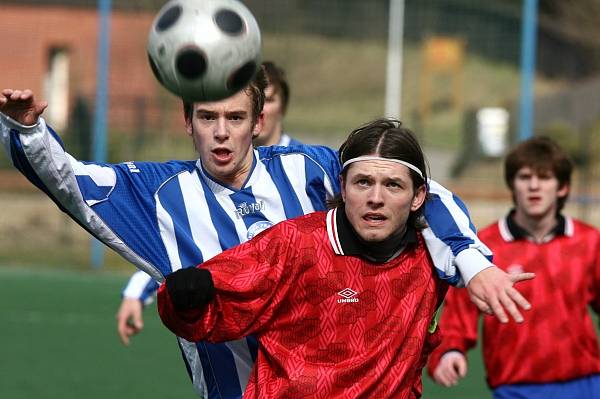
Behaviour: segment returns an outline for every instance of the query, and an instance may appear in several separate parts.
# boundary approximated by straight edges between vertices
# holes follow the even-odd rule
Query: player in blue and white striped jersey
[[[325,208],[327,200],[339,190],[338,178],[340,167],[336,152],[327,148],[306,146],[252,148],[252,136],[260,131],[264,84],[254,84],[225,101],[187,105],[186,128],[200,157],[194,161],[172,161],[164,163],[130,162],[113,165],[78,161],[65,152],[60,139],[40,116],[47,104],[35,100],[31,91],[3,90],[0,94],[0,138],[9,152],[16,167],[84,228],[159,282],[168,274],[183,267],[193,266],[249,238],[268,226],[288,218]],[[461,202],[440,186],[431,183],[432,198],[426,207],[426,217],[431,227],[426,237],[439,276],[455,284],[467,283],[475,301],[485,310],[493,309],[506,319],[502,304],[516,319],[521,318],[515,304],[528,305],[513,287],[511,278],[491,265],[478,251],[488,251],[477,239]],[[257,340],[249,338],[223,344],[194,343],[178,339],[196,391],[205,398],[236,398],[242,396],[257,350]]]
[[[254,147],[277,145],[282,146],[299,145],[303,144],[283,132],[283,121],[288,108],[290,96],[290,88],[284,69],[272,61],[263,61],[262,66],[268,83],[265,89],[265,100],[263,110],[263,124],[261,130],[253,140]],[[116,316],[117,322],[117,331],[121,340],[125,345],[129,345],[130,337],[141,332],[143,328],[143,305],[151,302],[158,287],[158,283],[147,274],[138,270],[128,281],[122,293],[122,300]]]

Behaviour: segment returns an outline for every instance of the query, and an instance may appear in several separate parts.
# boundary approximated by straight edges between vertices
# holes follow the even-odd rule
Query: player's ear
[[[341,191],[341,195],[344,202],[346,201],[346,197],[345,180],[346,182],[344,175],[341,174],[339,177]]]
[[[257,118],[256,117],[256,122],[253,129],[252,134],[252,139],[255,139],[259,135],[263,128],[264,122],[264,112],[261,111]]]
[[[184,116],[186,128],[186,133],[190,136],[192,136],[193,132],[193,110],[190,112],[184,112]]]
[[[422,184],[416,191],[412,201],[411,207],[411,211],[415,211],[419,209],[423,204],[425,202],[427,190],[426,192],[426,184]]]
[[[570,188],[569,184],[568,183],[564,183],[562,187],[560,187],[557,193],[557,197],[560,198],[564,198],[569,194]]]

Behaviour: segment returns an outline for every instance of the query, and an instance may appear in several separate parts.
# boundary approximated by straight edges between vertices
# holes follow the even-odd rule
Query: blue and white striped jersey
[[[149,275],[144,272],[139,270],[132,275],[122,292],[122,297],[137,299],[146,305],[151,303],[159,286],[158,282],[150,277]],[[279,146],[290,146],[301,145],[303,143],[282,132],[279,142],[276,144]]]
[[[127,283],[122,293],[123,297],[138,299],[145,304],[150,304],[159,286],[157,281],[153,279],[147,274],[141,271],[137,271],[132,276]],[[276,144],[279,146],[289,146],[302,145],[302,143],[287,134],[283,133],[280,138],[280,141]]]
[[[264,229],[283,220],[326,208],[326,201],[338,192],[340,167],[336,151],[321,146],[260,147],[254,150],[253,167],[243,187],[237,191],[214,180],[203,170],[200,160],[159,163],[143,162],[127,162],[119,164],[101,164],[78,161],[64,151],[61,140],[41,119],[34,127],[23,126],[0,114],[2,141],[17,168],[84,228],[160,283],[166,275],[177,269],[196,265],[227,249],[247,240]],[[431,182],[432,199],[426,203],[425,216],[430,226],[424,233],[439,276],[453,284],[460,284],[490,264],[487,260],[474,254],[492,254],[477,238],[462,202],[438,184]],[[239,398],[244,391],[252,365],[257,355],[257,342],[253,337],[222,344],[178,340],[196,391],[204,398]],[[455,269],[455,260],[461,268],[460,273]]]

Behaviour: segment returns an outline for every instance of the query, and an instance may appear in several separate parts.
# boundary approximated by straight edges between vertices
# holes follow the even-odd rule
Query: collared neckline
[[[514,219],[515,209],[511,209],[507,216],[499,221],[499,229],[504,240],[508,242],[519,240],[527,240],[535,242],[538,242],[527,230],[517,224]],[[573,222],[570,217],[566,217],[559,213],[558,218],[558,222],[554,228],[547,234],[543,238],[539,243],[549,242],[556,237],[561,236],[571,237],[573,234]]]
[[[389,242],[379,243],[375,245],[364,242],[357,234],[347,218],[343,205],[328,212],[326,217],[328,237],[331,245],[336,255],[355,256],[361,257],[371,262],[378,263],[384,263],[397,257],[407,246],[417,244],[418,240],[416,229],[412,226],[408,225],[404,235],[395,243],[391,237]]]

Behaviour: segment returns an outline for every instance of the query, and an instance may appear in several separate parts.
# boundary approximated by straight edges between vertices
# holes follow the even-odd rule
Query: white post
[[[404,0],[390,0],[389,9],[388,48],[386,83],[385,116],[388,117],[400,119],[402,102],[402,85],[403,47],[404,15]]]

